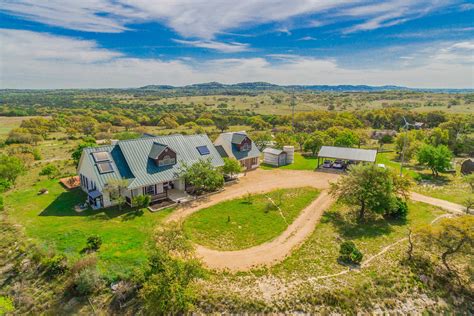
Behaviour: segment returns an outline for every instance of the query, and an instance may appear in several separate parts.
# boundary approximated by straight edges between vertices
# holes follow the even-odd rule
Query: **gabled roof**
[[[247,136],[245,133],[241,132],[235,132],[237,133],[233,133],[232,136],[231,142],[234,144],[241,144],[244,139],[248,137]]]
[[[347,160],[362,161],[371,162],[375,162],[377,153],[377,150],[362,149],[354,148],[343,147],[327,146],[322,146],[318,154],[318,157],[331,158]]]
[[[86,167],[94,174],[96,179],[96,183],[99,188],[104,188],[107,183],[112,179],[125,179],[131,181],[134,177],[134,176],[129,167],[121,150],[118,146],[114,145],[107,145],[109,146],[91,147],[85,148],[83,152],[83,156],[84,161],[82,163],[87,165]],[[99,169],[97,168],[97,164],[93,157],[93,153],[100,152],[104,152],[104,151],[109,153],[113,171],[106,173],[100,173]]]
[[[238,151],[237,146],[233,141],[235,139],[239,139],[243,136],[242,141],[246,137],[248,137],[246,133],[242,131],[243,132],[231,132],[221,133],[213,144],[217,147],[222,147],[222,149],[218,149],[220,153],[223,150],[227,156],[239,160],[250,158],[254,158],[259,157],[261,153],[253,141],[251,141],[251,150],[247,151]],[[226,156],[220,155],[224,158]],[[234,135],[237,135],[234,139]]]
[[[152,147],[148,156],[152,159],[156,159],[160,156],[159,155],[169,146],[155,142],[152,145]],[[146,136],[149,137],[151,136]]]
[[[148,185],[174,180],[178,178],[178,169],[183,163],[188,164],[192,164],[202,159],[209,159],[214,167],[218,167],[224,164],[222,159],[210,140],[206,135],[192,135],[186,136],[178,135],[147,137],[130,140],[118,141],[115,145],[90,148],[84,149],[84,153],[88,159],[88,164],[93,164],[93,159],[89,152],[96,151],[102,151],[106,150],[110,152],[113,159],[114,166],[117,166],[112,173],[103,174],[95,173],[98,180],[102,188],[111,178],[120,179],[128,179],[129,183],[128,188],[132,189]],[[169,166],[157,166],[149,156],[155,143],[169,148],[177,153],[177,164]],[[207,146],[210,152],[209,155],[202,156],[197,149],[198,146]],[[157,146],[155,150],[159,150],[162,146]]]
[[[263,150],[264,155],[266,153],[275,155],[279,155],[285,152],[282,150],[268,147]]]

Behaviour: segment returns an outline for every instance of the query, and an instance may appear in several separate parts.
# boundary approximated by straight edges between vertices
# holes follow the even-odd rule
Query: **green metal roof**
[[[224,162],[207,135],[176,135],[148,137],[130,140],[118,141],[115,145],[109,146],[104,146],[84,149],[88,162],[93,165],[97,178],[102,188],[111,179],[128,179],[129,183],[128,188],[132,189],[148,185],[170,181],[178,178],[178,169],[183,163],[192,164],[202,159],[209,159],[214,167],[222,166]],[[177,161],[175,165],[158,167],[153,160],[149,158],[155,143],[168,147],[177,154]],[[113,159],[114,172],[103,174],[99,174],[92,157],[91,152],[100,151],[109,151]],[[205,156],[201,156],[196,147],[205,146],[209,147],[210,154]]]

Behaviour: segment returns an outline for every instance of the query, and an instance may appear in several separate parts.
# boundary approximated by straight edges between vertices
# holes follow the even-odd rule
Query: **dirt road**
[[[427,196],[415,192],[411,192],[410,197],[413,201],[421,202],[439,207],[449,212],[450,212],[458,214],[465,213],[465,207],[461,205],[450,202],[443,200]]]
[[[196,253],[202,260],[207,267],[215,269],[227,269],[231,271],[237,271],[248,270],[254,266],[269,265],[282,260],[297,246],[303,243],[306,238],[310,236],[324,211],[333,203],[333,199],[328,195],[327,191],[323,191],[316,200],[303,210],[299,217],[291,224],[288,227],[283,233],[273,240],[254,247],[235,251],[221,251],[211,249],[198,245],[196,249]]]
[[[225,187],[224,191],[218,194],[212,195],[207,198],[179,208],[172,213],[167,219],[168,222],[181,220],[193,213],[199,210],[223,201],[238,198],[250,193],[254,194],[267,192],[282,188],[294,188],[308,186],[320,189],[328,189],[330,186],[330,182],[337,180],[338,176],[337,174],[307,171],[285,170],[263,170],[259,169],[248,173],[246,176],[241,177],[237,183]]]
[[[319,172],[284,170],[256,170],[241,178],[239,182],[226,187],[225,191],[211,196],[204,200],[200,200],[192,204],[179,208],[168,217],[167,221],[181,221],[191,214],[202,209],[223,201],[241,197],[249,193],[253,194],[267,192],[281,188],[292,188],[310,186],[323,190],[318,198],[302,211],[298,218],[279,236],[269,242],[250,248],[234,251],[223,251],[210,249],[200,245],[196,245],[196,253],[207,267],[214,269],[226,269],[233,272],[248,270],[256,266],[270,265],[282,260],[291,253],[294,248],[302,244],[311,234],[324,211],[329,208],[334,201],[327,193],[330,183],[337,180],[339,175]],[[410,199],[439,207],[453,213],[463,212],[463,206],[412,192]]]

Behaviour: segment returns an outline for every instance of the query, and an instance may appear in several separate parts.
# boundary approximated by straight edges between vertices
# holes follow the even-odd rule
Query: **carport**
[[[332,159],[345,160],[359,162],[366,162],[375,163],[376,159],[377,151],[378,150],[342,147],[330,146],[322,146],[318,154],[318,163],[317,168],[320,168],[321,160],[324,161],[324,159]]]

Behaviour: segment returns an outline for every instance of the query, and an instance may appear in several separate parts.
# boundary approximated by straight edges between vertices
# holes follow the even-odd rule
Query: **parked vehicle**
[[[343,169],[345,166],[344,162],[341,160],[337,160],[333,163],[332,168],[337,169]]]
[[[323,164],[322,165],[323,168],[331,168],[332,166],[332,162],[329,160],[325,160]]]

